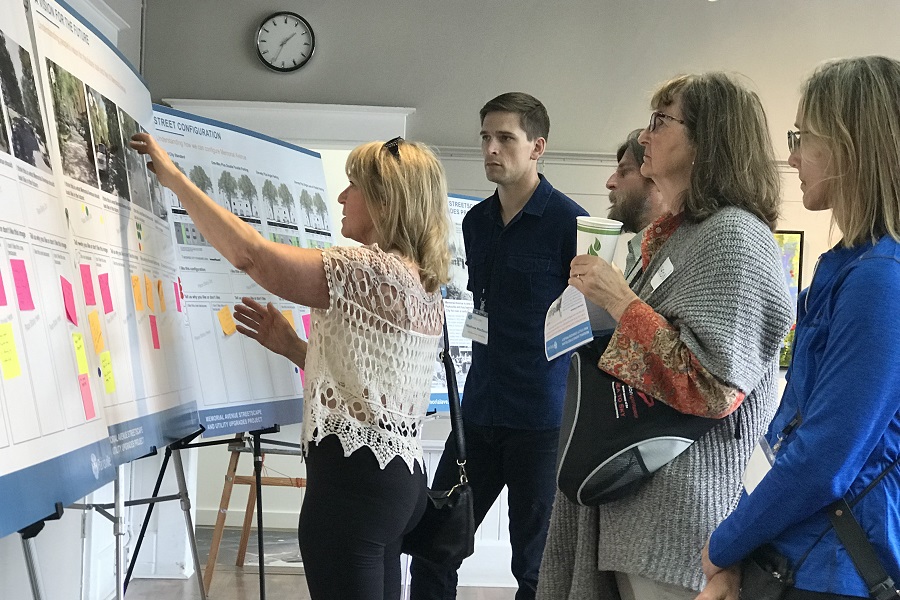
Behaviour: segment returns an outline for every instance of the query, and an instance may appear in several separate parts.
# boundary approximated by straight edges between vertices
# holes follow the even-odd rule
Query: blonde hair
[[[798,124],[805,135],[820,139],[831,154],[824,191],[831,201],[833,220],[843,234],[842,245],[850,247],[873,241],[887,235],[900,242],[900,61],[880,56],[868,56],[832,61],[819,66],[803,87],[799,113],[803,122]]]
[[[728,205],[740,207],[754,214],[774,230],[778,218],[781,201],[780,181],[765,114],[759,97],[728,74],[713,72],[703,74],[678,76],[662,84],[652,97],[651,106],[656,110],[662,110],[679,100],[688,137],[696,150],[689,187],[684,196],[684,215],[692,221],[702,221]]]
[[[381,142],[371,142],[357,147],[349,155],[346,164],[347,175],[361,190],[373,221],[378,243],[384,251],[396,251],[415,262],[418,267],[423,287],[431,293],[447,282],[450,258],[449,243],[450,225],[446,181],[443,167],[431,150],[422,144],[400,140],[396,148],[397,156]]]

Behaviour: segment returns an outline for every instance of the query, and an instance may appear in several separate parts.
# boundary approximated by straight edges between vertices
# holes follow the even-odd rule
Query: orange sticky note
[[[99,355],[105,350],[105,345],[98,311],[95,310],[90,312],[88,316],[89,320],[95,353]]]
[[[88,374],[83,374],[78,376],[78,379],[81,393],[85,418],[89,421],[95,418],[96,414]]]
[[[230,336],[236,332],[236,325],[233,318],[230,307],[227,305],[217,312],[217,316],[224,334]]]
[[[143,312],[144,308],[143,297],[141,289],[140,280],[137,275],[132,275],[132,287],[134,298],[135,307],[138,312]]]
[[[157,281],[157,290],[159,298],[160,312],[166,312],[166,304],[163,285],[163,281],[161,279]]]
[[[296,330],[296,328],[293,311],[294,310],[286,309],[281,312],[289,322],[291,324],[292,328]]]
[[[6,380],[21,376],[21,366],[19,360],[18,353],[13,332],[13,326],[11,322],[0,324],[0,369],[2,369],[3,378]]]
[[[153,286],[151,280],[145,273],[144,280],[146,296],[146,301],[148,306],[151,311],[155,311],[154,300],[154,295]]]

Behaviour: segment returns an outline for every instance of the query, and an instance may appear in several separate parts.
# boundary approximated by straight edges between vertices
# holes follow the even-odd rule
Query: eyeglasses
[[[792,154],[797,152],[800,150],[801,140],[801,134],[804,131],[798,130],[789,130],[787,133],[787,140],[789,151]]]
[[[656,130],[662,120],[673,121],[683,125],[685,124],[685,120],[679,119],[659,111],[655,111],[651,113],[650,121],[648,127],[649,132]]]
[[[383,144],[383,148],[388,150],[395,158],[400,159],[399,146],[404,140],[401,136],[397,136]]]

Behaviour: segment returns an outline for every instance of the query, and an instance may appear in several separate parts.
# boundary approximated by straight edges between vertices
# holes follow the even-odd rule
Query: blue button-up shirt
[[[564,355],[548,362],[544,350],[544,322],[548,308],[567,286],[571,261],[576,253],[576,217],[588,214],[583,208],[551,186],[541,175],[540,183],[523,209],[504,226],[497,192],[470,210],[462,223],[469,275],[468,289],[473,293],[474,308],[480,309],[484,299],[484,309],[488,314],[488,346],[473,341],[472,364],[465,383],[462,410],[466,419],[483,426],[499,426],[530,430],[559,428],[570,355]]]

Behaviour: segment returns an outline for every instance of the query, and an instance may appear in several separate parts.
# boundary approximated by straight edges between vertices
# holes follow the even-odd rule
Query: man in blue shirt
[[[462,407],[467,455],[466,471],[474,494],[475,523],[479,525],[505,485],[508,489],[509,528],[512,551],[512,572],[519,584],[516,600],[533,599],[556,487],[555,470],[558,438],[569,360],[568,354],[548,362],[544,352],[544,321],[548,308],[567,286],[571,261],[576,253],[576,218],[588,212],[554,188],[538,171],[538,161],[544,152],[549,131],[549,117],[542,103],[526,93],[506,93],[488,102],[480,111],[482,148],[486,178],[498,186],[494,194],[471,209],[462,223],[475,316],[488,336],[473,334],[471,369],[467,376]],[[436,565],[416,558],[411,565],[413,600],[456,598],[458,565]],[[451,435],[436,471],[432,488],[448,489],[458,482],[455,446]]]

